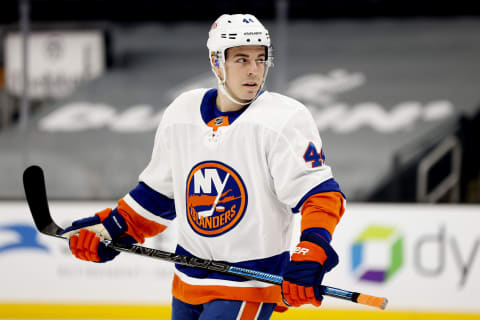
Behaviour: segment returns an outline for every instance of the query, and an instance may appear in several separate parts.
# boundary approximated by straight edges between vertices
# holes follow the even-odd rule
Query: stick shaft
[[[119,251],[158,259],[192,267],[199,268],[236,276],[247,279],[259,281],[277,285],[282,285],[283,279],[281,276],[235,266],[226,263],[173,253],[147,247],[107,240],[103,240],[104,244],[108,247]],[[32,214],[33,219],[38,230],[45,235],[66,239],[61,234],[63,229],[55,223],[51,216],[49,208],[44,175],[42,169],[37,166],[31,166],[25,170],[23,177],[26,198]],[[320,288],[323,295],[329,296],[384,309],[387,303],[387,299],[365,295],[359,293],[322,285]]]
[[[225,263],[202,259],[168,252],[156,249],[140,246],[120,243],[107,240],[103,240],[107,247],[120,251],[155,258],[191,267],[195,267],[236,276],[248,279],[269,283],[277,285],[281,285],[284,277],[277,275],[258,271],[246,268],[233,266]],[[357,293],[332,287],[321,285],[320,287],[322,294],[333,297],[356,302]]]

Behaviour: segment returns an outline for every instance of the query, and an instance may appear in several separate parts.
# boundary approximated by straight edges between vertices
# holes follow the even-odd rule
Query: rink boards
[[[362,319],[480,319],[480,306],[477,301],[480,287],[480,206],[441,205],[365,204],[354,203],[347,206],[347,211],[335,233],[333,244],[340,257],[340,265],[324,278],[326,285],[389,298],[388,311],[379,311],[344,301],[326,297],[322,309],[303,308],[275,315],[274,319],[306,319],[315,316],[334,316],[339,319],[356,317]],[[88,263],[74,259],[69,253],[66,242],[38,234],[34,227],[26,204],[19,202],[0,202],[0,318],[44,319],[61,318],[118,319],[168,319],[172,270],[171,264],[157,260],[125,254],[106,264]],[[56,202],[51,204],[52,215],[61,226],[66,227],[71,220],[87,216],[115,203],[101,202]],[[167,250],[174,250],[175,226],[162,235],[145,243],[146,246]]]

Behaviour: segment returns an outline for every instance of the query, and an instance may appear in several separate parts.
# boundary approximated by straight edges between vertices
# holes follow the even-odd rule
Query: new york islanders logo
[[[195,232],[203,236],[212,237],[218,236],[227,232],[237,225],[244,215],[247,205],[247,191],[243,182],[240,176],[235,170],[223,163],[214,161],[207,161],[195,165],[189,174],[186,183],[186,198],[187,218],[190,225]]]

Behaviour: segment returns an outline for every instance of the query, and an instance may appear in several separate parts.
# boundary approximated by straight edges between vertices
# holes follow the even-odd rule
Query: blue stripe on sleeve
[[[340,192],[345,200],[346,198],[345,196],[340,189],[340,187],[336,181],[332,178],[331,178],[313,188],[306,194],[305,194],[299,202],[292,210],[293,213],[298,213],[300,209],[303,204],[311,195],[319,193],[332,192]]]
[[[289,260],[290,256],[288,251],[268,258],[251,260],[234,263],[228,263],[229,265],[258,271],[278,275],[282,275],[285,266]],[[248,280],[238,276],[229,275],[203,269],[190,267],[178,264],[175,264],[176,269],[190,277],[226,280],[243,282]],[[180,245],[177,245],[175,254],[181,254],[187,256],[194,256]]]
[[[173,220],[176,216],[174,200],[169,198],[154,190],[148,186],[143,182],[139,182],[139,184],[129,193],[132,198],[140,204],[143,208],[147,210],[153,214],[168,220]]]

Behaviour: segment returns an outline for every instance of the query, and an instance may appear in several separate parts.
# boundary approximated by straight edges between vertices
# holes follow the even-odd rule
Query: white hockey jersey
[[[197,89],[182,94],[167,108],[156,133],[151,161],[139,177],[144,189],[132,192],[123,199],[128,206],[146,221],[166,226],[176,216],[167,210],[155,208],[154,199],[157,193],[174,201],[178,230],[178,253],[195,256],[204,259],[221,261],[266,272],[280,274],[289,257],[288,251],[292,232],[292,213],[298,212],[309,195],[320,192],[341,191],[333,178],[331,168],[325,164],[321,141],[317,127],[306,107],[297,101],[282,95],[265,91],[241,113],[220,113],[215,106],[216,89]],[[173,287],[173,295],[180,300],[194,304],[204,303],[214,299],[244,300],[281,303],[280,287],[182,266],[176,266]]]

